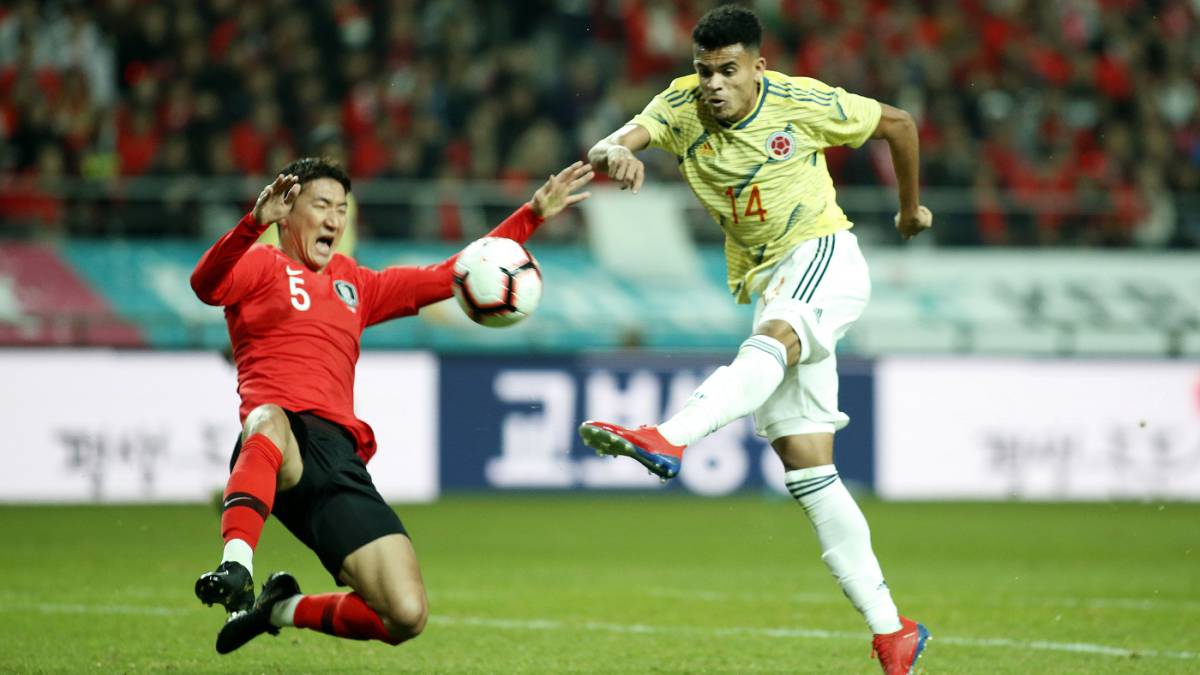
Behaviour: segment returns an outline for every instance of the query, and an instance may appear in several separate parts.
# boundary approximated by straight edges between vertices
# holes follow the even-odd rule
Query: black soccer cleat
[[[215,570],[204,574],[195,583],[195,595],[207,605],[220,604],[230,613],[249,610],[254,604],[253,578],[246,567],[235,561],[224,561]]]
[[[270,620],[273,606],[280,601],[288,599],[301,592],[298,583],[288,572],[276,572],[270,576],[264,584],[262,590],[251,609],[231,615],[219,632],[216,643],[216,651],[221,654],[227,654],[239,648],[262,633],[279,634],[279,628],[273,625]]]

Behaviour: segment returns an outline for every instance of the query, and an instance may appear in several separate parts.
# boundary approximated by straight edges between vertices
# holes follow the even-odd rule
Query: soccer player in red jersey
[[[307,628],[346,638],[400,643],[419,635],[427,619],[426,596],[414,549],[399,518],[378,493],[365,466],[377,449],[371,428],[353,414],[353,382],[363,329],[383,321],[416,314],[420,308],[451,297],[454,257],[433,265],[371,270],[334,251],[344,229],[351,179],[340,165],[324,159],[305,158],[293,162],[261,192],[252,211],[202,255],[190,281],[201,301],[224,307],[237,369],[243,429],[235,448],[220,522],[225,545],[221,565],[196,581],[195,592],[205,604],[222,604],[230,614],[217,639],[217,652],[228,653],[259,635],[286,626]],[[338,583],[349,586],[353,592],[303,596],[294,577],[281,571],[269,577],[257,598],[253,597],[252,556],[267,516],[272,513],[301,541],[313,550]],[[547,180],[524,205],[488,234],[525,242],[543,221],[590,196],[578,191],[594,177],[589,165],[578,161]],[[280,248],[254,243],[271,223],[279,224]]]

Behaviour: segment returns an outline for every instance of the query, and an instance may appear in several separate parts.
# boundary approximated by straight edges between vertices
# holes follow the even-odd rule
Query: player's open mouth
[[[710,106],[714,108],[719,108],[725,105],[725,100],[718,98],[710,98],[709,101]]]
[[[330,236],[321,236],[316,239],[316,248],[319,253],[326,254],[331,253],[334,240],[334,236],[328,235]]]

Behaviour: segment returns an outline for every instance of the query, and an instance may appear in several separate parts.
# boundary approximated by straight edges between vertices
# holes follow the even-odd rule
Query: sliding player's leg
[[[394,645],[416,637],[423,631],[429,613],[425,590],[414,548],[408,536],[396,534],[379,539],[348,557],[342,571],[342,579],[355,591],[338,600],[339,606],[334,615],[335,623],[340,616],[347,622],[344,628],[333,627],[340,636],[364,639],[378,639]]]
[[[305,414],[308,441],[303,447],[305,470],[294,489],[280,493],[276,511],[278,519],[301,541],[313,550],[339,585],[348,585],[353,591],[303,596],[298,583],[287,573],[277,573],[269,579],[251,611],[231,617],[218,635],[217,650],[226,654],[265,632],[274,634],[287,625],[306,628],[348,639],[377,640],[396,645],[419,634],[424,626],[428,606],[413,546],[398,516],[377,492],[363,462],[355,455],[353,441],[334,425]]]
[[[408,537],[402,534],[390,534],[364,546],[347,557],[340,578],[353,591],[303,595],[296,579],[286,572],[277,572],[268,579],[252,610],[234,616],[222,629],[216,642],[219,653],[231,652],[263,633],[277,634],[280,628],[294,626],[353,640],[378,640],[394,646],[416,637],[423,631],[428,613],[426,596],[414,550]]]
[[[266,518],[271,512],[277,491],[285,490],[296,484],[303,470],[297,439],[292,430],[287,413],[277,405],[263,405],[255,409],[247,416],[231,466],[231,472],[224,491],[221,529],[224,546],[221,562],[216,569],[201,576],[195,584],[195,592],[198,598],[207,604],[221,604],[230,612],[248,610],[254,601],[253,582],[253,552],[258,543]]]

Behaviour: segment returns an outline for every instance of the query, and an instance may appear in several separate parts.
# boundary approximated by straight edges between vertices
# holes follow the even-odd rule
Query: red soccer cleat
[[[628,429],[617,425],[595,421],[586,421],[579,427],[579,432],[585,444],[594,449],[598,454],[615,456],[621,455],[633,458],[664,481],[678,475],[684,446],[673,445],[664,438],[654,426],[642,426],[635,429]]]
[[[872,657],[878,656],[884,675],[910,675],[931,636],[927,628],[923,625],[901,616],[901,629],[893,633],[874,635]]]

